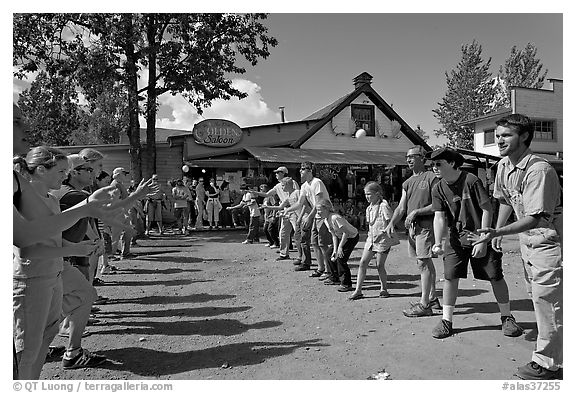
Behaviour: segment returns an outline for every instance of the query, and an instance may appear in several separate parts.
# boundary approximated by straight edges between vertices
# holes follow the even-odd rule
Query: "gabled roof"
[[[292,144],[291,147],[298,148],[311,137],[341,111],[348,106],[362,93],[366,94],[376,106],[379,109],[388,117],[399,122],[401,126],[401,132],[404,134],[415,144],[423,146],[427,150],[433,150],[430,146],[395,112],[371,86],[368,82],[358,86],[352,93],[340,98],[331,104],[317,111],[304,120],[319,120],[306,133]]]

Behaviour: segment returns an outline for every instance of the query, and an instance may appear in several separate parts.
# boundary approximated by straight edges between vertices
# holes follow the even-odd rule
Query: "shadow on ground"
[[[191,335],[212,336],[232,336],[244,333],[253,329],[265,329],[279,326],[283,323],[280,321],[263,321],[252,324],[246,324],[234,319],[207,319],[199,321],[175,321],[169,322],[147,321],[130,321],[112,322],[108,323],[105,330],[93,333],[105,335],[123,334],[146,335],[175,336],[187,336]]]
[[[130,347],[102,352],[105,356],[121,364],[112,364],[108,363],[102,366],[113,370],[129,371],[141,376],[160,376],[172,375],[200,369],[221,368],[225,363],[231,367],[239,367],[263,363],[267,359],[287,355],[300,348],[326,346],[326,344],[321,344],[317,338],[312,340],[276,342],[254,342],[238,343],[197,350],[188,351],[176,353],[172,352],[159,351],[143,348]],[[150,359],[155,359],[151,363]]]

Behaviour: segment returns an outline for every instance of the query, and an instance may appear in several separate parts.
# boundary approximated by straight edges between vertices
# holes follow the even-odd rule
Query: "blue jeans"
[[[246,239],[250,241],[259,241],[260,216],[255,216],[257,217],[250,217],[249,228],[248,234]]]

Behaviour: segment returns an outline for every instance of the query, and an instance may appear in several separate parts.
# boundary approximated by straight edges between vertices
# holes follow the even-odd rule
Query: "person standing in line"
[[[277,206],[276,196],[269,196],[265,197],[262,204],[264,212],[264,225],[263,227],[265,235],[268,241],[268,247],[272,249],[279,248],[278,223],[278,210],[271,208]],[[268,184],[260,184],[260,193],[265,195],[268,191]]]
[[[301,217],[302,227],[302,242],[304,259],[301,264],[294,269],[297,271],[302,271],[309,270],[311,265],[310,244],[314,247],[318,268],[309,276],[316,277],[322,280],[326,279],[331,276],[330,266],[327,261],[330,256],[329,254],[332,243],[332,237],[324,221],[318,214],[316,207],[317,203],[323,199],[330,201],[328,192],[323,182],[318,178],[314,176],[315,166],[309,161],[301,163],[300,171],[302,183],[300,195],[298,203],[288,208],[285,212],[299,211],[303,212],[302,208],[306,202],[312,207],[310,213]]]
[[[229,187],[229,183],[225,180],[219,185],[220,193],[219,197],[222,208],[220,213],[221,217],[222,228],[228,227],[233,228],[234,226],[232,222],[231,214],[227,207],[231,206],[232,199],[231,198],[231,192]]]
[[[189,216],[187,218],[187,229],[194,230],[197,215],[195,202],[196,198],[196,187],[199,182],[195,179],[191,180],[185,176],[184,181],[185,186],[189,189],[190,193],[190,199],[187,199],[188,205]]]
[[[439,179],[431,172],[426,170],[424,163],[424,149],[420,146],[414,146],[407,151],[406,158],[408,166],[414,174],[402,184],[402,195],[399,203],[386,229],[387,234],[391,236],[395,230],[395,226],[402,217],[407,214],[404,224],[408,231],[408,244],[409,255],[416,258],[421,278],[421,296],[420,301],[402,312],[407,317],[433,316],[433,309],[443,309],[436,295],[436,272],[432,258],[432,247],[434,243],[433,218],[431,191],[433,186]]]
[[[331,256],[328,260],[331,272],[331,276],[324,281],[324,285],[340,285],[338,292],[347,292],[353,290],[352,285],[350,268],[347,263],[351,254],[359,240],[359,234],[358,230],[344,218],[338,214],[334,213],[332,205],[330,201],[326,199],[320,199],[316,205],[316,209],[319,215],[324,221],[333,239],[332,243],[334,249]]]
[[[207,198],[206,207],[207,217],[209,225],[209,229],[212,229],[212,224],[214,224],[215,229],[219,229],[219,221],[220,211],[222,208],[219,199],[220,192],[214,178],[209,178],[209,185],[206,187],[205,192]]]
[[[435,240],[434,251],[438,254],[444,254],[444,269],[443,306],[442,319],[432,331],[432,337],[440,339],[453,335],[453,315],[458,293],[459,279],[467,277],[468,266],[470,262],[473,274],[476,279],[490,282],[501,316],[502,332],[505,336],[514,337],[520,336],[523,332],[522,328],[517,324],[511,312],[508,286],[504,277],[502,267],[502,253],[485,244],[472,245],[468,237],[470,233],[482,228],[490,227],[492,219],[492,203],[481,181],[475,175],[459,170],[464,161],[463,155],[450,148],[441,148],[427,154],[427,158],[433,161],[441,176],[441,180],[432,189],[432,208],[434,212],[434,228]],[[446,230],[448,226],[448,238],[443,246],[443,238]]]
[[[156,221],[158,227],[159,235],[163,235],[162,214],[162,204],[165,199],[158,182],[158,174],[153,174],[151,178],[151,186],[155,187],[155,192],[148,195],[145,205],[145,211],[147,215],[145,236],[149,236],[153,220]]]
[[[491,242],[493,249],[501,250],[502,235],[519,234],[521,252],[528,291],[533,303],[538,331],[536,346],[529,363],[519,368],[515,375],[522,379],[537,380],[563,379],[563,290],[562,189],[556,172],[548,162],[533,153],[530,148],[534,133],[534,125],[530,118],[521,114],[513,114],[497,120],[495,134],[500,154],[503,158],[498,164],[494,187],[494,195],[500,202],[496,229],[484,228],[477,232],[483,233],[481,239],[475,239],[475,244]],[[513,210],[518,220],[511,224],[505,225]]]
[[[365,185],[364,192],[365,197],[369,204],[366,210],[366,216],[368,223],[368,232],[363,253],[359,265],[356,283],[356,289],[349,299],[356,300],[363,298],[362,287],[365,278],[368,265],[371,259],[376,255],[376,262],[380,283],[380,288],[379,297],[386,298],[390,296],[387,289],[387,273],[385,267],[385,263],[390,250],[393,245],[400,244],[394,233],[391,237],[385,230],[393,214],[392,210],[388,203],[383,196],[383,189],[377,182],[371,181]]]
[[[178,229],[184,236],[187,232],[187,219],[189,214],[188,209],[188,201],[192,198],[189,190],[184,184],[184,182],[181,178],[176,181],[175,187],[173,187],[171,191],[174,202],[174,212]]]
[[[204,214],[206,214],[205,207],[205,202],[206,194],[204,186],[204,179],[199,177],[198,182],[195,190],[196,194],[196,206],[197,214],[196,223],[193,229],[203,229]]]
[[[50,344],[58,332],[58,326],[62,310],[62,302],[64,293],[62,275],[64,268],[63,255],[87,255],[97,249],[97,243],[90,241],[64,249],[61,231],[56,231],[52,236],[27,247],[15,247],[13,251],[13,321],[15,349],[18,367],[18,375],[19,379],[34,380],[39,378]],[[57,149],[41,146],[30,150],[26,157],[27,167],[31,178],[30,182],[19,178],[18,210],[28,217],[35,215],[56,215],[61,213],[57,199],[48,192],[59,188],[69,169],[69,165],[66,155]],[[86,287],[91,286],[86,280]]]
[[[133,258],[135,255],[130,252],[131,240],[136,231],[132,230],[128,230],[118,227],[112,227],[112,254],[114,255],[119,250],[121,259],[126,259]],[[111,185],[118,189],[120,200],[128,198],[129,194],[127,188],[130,180],[126,177],[131,173],[122,167],[118,167],[113,170]],[[125,209],[123,216],[121,220],[126,226],[130,226],[133,228],[134,223],[130,219],[127,209]]]
[[[283,260],[290,259],[289,253],[290,247],[290,240],[292,228],[290,220],[284,216],[284,212],[281,210],[279,218],[280,225],[279,234],[280,247],[279,248],[279,257],[275,260]],[[256,196],[268,197],[277,195],[281,205],[289,197],[283,190],[281,182],[283,178],[287,177],[288,173],[288,169],[284,166],[279,166],[274,172],[278,183],[271,189],[265,193],[260,192],[256,192]],[[297,182],[293,180],[293,190],[300,190],[300,187]]]
[[[241,244],[248,244],[259,243],[259,239],[260,217],[261,216],[260,209],[256,200],[256,196],[251,193],[248,189],[247,185],[242,184],[240,187],[241,192],[243,192],[243,197],[239,204],[227,208],[228,210],[241,209],[247,206],[250,212],[250,219],[247,237]]]

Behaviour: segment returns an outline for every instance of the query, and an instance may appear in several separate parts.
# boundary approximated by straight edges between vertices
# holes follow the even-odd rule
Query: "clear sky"
[[[373,76],[373,88],[414,128],[419,124],[431,137],[430,144],[441,142],[434,137],[433,130],[440,127],[432,112],[446,91],[445,72],[454,69],[461,58],[461,46],[476,41],[482,45],[484,59],[492,58],[492,71],[495,75],[508,56],[512,47],[524,48],[529,42],[535,45],[549,78],[563,79],[563,17],[562,13],[503,14],[457,13],[369,13],[288,13],[272,12],[265,22],[271,35],[278,39],[279,45],[271,50],[271,56],[254,67],[247,65],[247,73],[233,76],[235,86],[250,94],[245,100],[217,101],[204,113],[203,118],[224,118],[245,126],[274,123],[280,121],[279,106],[285,106],[286,121],[300,120],[353,90],[352,78],[365,71]],[[203,120],[181,96],[161,95],[157,126],[161,127],[191,130],[194,123]],[[14,98],[29,82],[15,81],[13,86]],[[148,78],[145,74],[139,82],[143,85]],[[141,126],[146,127],[142,117]]]

